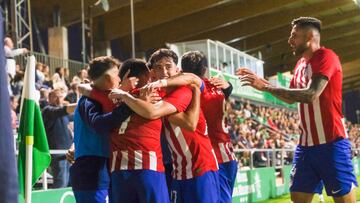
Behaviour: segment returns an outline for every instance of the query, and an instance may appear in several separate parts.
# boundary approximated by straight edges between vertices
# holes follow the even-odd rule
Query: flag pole
[[[26,154],[25,157],[25,203],[31,203],[32,191],[32,183],[33,163],[33,145],[34,141],[33,132],[30,133],[32,134],[29,134],[25,135]],[[30,80],[34,80],[35,82],[35,57],[33,56],[28,56],[27,59],[27,65],[25,75],[25,79]],[[25,100],[24,96],[22,99]]]
[[[33,145],[33,136],[26,136],[26,162],[25,185],[25,203],[31,203],[32,189],[32,168],[33,163],[32,163]]]

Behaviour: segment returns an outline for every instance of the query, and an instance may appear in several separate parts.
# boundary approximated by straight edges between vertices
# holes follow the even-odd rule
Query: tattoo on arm
[[[281,98],[288,101],[304,103],[310,103],[320,96],[322,92],[325,88],[328,82],[328,78],[325,76],[321,75],[317,75],[312,77],[312,81],[310,81],[310,86],[304,89],[292,89],[279,87],[275,87],[271,85],[267,86],[266,90],[275,96]],[[292,102],[287,102],[290,103]]]

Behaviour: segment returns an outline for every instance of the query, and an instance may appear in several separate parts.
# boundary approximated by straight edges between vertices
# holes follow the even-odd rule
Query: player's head
[[[182,71],[192,73],[200,77],[203,77],[205,74],[207,67],[207,59],[205,55],[199,51],[189,51],[184,54],[181,59],[181,63]]]
[[[95,58],[94,59],[90,61],[88,75],[91,80],[93,80],[95,86],[101,89],[110,89],[118,87],[120,82],[120,79],[118,75],[119,71],[120,62],[116,59],[110,56],[103,56]]]
[[[321,21],[315,18],[311,17],[300,17],[298,18],[293,20],[291,24],[292,25],[292,29],[290,37],[289,36],[288,42],[290,45],[294,54],[294,55],[299,56],[301,55],[314,43],[318,45],[320,43]]]
[[[121,66],[119,74],[119,76],[122,81],[124,80],[126,75],[128,76],[126,77],[135,77],[139,79],[137,87],[139,88],[147,84],[150,80],[150,71],[148,67],[147,66],[146,61],[145,61],[141,59],[134,58],[124,61],[124,62]],[[128,72],[129,70],[129,74]]]
[[[175,75],[179,73],[179,68],[177,67],[178,57],[175,52],[169,49],[159,49],[152,54],[149,59],[149,67],[153,73],[155,78],[158,79],[162,79],[170,77]]]

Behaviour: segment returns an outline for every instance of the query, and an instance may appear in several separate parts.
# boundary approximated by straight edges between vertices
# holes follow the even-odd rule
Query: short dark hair
[[[132,58],[125,61],[124,62],[121,66],[119,74],[119,76],[121,79],[121,80],[125,79],[122,77],[124,77],[128,70],[130,70],[128,77],[137,77],[142,75],[142,74],[150,72],[149,68],[147,66],[146,61],[142,60],[143,59]]]
[[[169,49],[161,48],[156,51],[150,56],[148,65],[150,69],[152,69],[156,62],[157,62],[164,58],[172,58],[173,61],[176,65],[178,62],[178,58],[177,54],[173,51]]]
[[[315,28],[320,34],[321,30],[321,24],[322,24],[320,20],[316,18],[312,17],[300,17],[295,19],[294,19],[291,24],[293,26],[297,25],[295,26],[302,28]]]
[[[202,52],[198,51],[189,51],[184,54],[181,59],[181,67],[184,73],[185,72],[189,72],[201,77],[202,77],[204,72],[203,70],[207,68],[207,59],[205,55]]]
[[[97,57],[90,61],[89,66],[88,74],[91,80],[95,80],[102,76],[106,71],[114,67],[114,66],[118,68],[119,68],[120,64],[119,60],[111,56],[99,56],[101,57]]]

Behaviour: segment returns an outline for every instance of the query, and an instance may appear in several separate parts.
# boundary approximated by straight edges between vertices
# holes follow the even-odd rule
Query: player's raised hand
[[[211,84],[215,85],[217,88],[224,89],[228,88],[231,85],[228,82],[221,78],[215,77],[211,77],[213,78],[209,78],[211,79],[209,80]]]
[[[146,86],[140,89],[140,91],[139,98],[150,103],[156,103],[161,100],[161,98],[158,93],[156,89],[157,88]]]
[[[261,78],[254,74],[249,74],[247,75],[239,76],[240,81],[242,82],[242,86],[250,86],[258,90],[263,91],[264,91],[269,84],[267,81],[262,78]]]
[[[167,86],[167,81],[164,79],[160,80],[158,80],[154,82],[152,82],[146,85],[146,87],[151,88],[156,88],[154,89],[158,88],[162,88]]]
[[[256,74],[249,69],[247,68],[239,68],[238,70],[237,68],[235,75],[240,76],[249,75],[250,74],[254,74],[254,75]]]
[[[110,99],[114,101],[119,100],[123,99],[122,98],[128,94],[126,91],[119,89],[113,89],[108,96],[109,98]]]
[[[122,79],[121,84],[119,88],[123,90],[128,92],[132,90],[137,87],[138,81],[140,80],[136,77],[128,77],[130,72],[130,68],[126,73]]]

